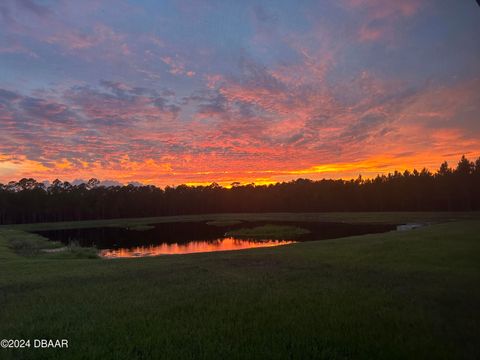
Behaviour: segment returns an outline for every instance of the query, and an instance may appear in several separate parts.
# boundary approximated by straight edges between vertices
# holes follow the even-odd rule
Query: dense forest
[[[325,180],[315,181],[303,179],[269,185],[257,186],[253,184],[224,188],[214,183],[208,186],[190,186],[182,185],[163,189],[153,186],[100,186],[99,180],[93,179],[77,186],[56,179],[49,187],[31,178],[0,185],[0,224],[76,220],[192,214],[238,212],[311,212],[334,211],[461,211],[480,210],[480,158],[473,163],[463,156],[456,167],[452,170],[445,161],[434,174],[428,170],[396,172],[371,179],[339,180]]]

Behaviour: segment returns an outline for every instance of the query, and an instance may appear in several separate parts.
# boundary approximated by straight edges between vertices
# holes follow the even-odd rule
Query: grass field
[[[271,359],[479,359],[480,352],[480,215],[476,213],[408,213],[346,214],[315,214],[213,215],[197,217],[175,217],[176,221],[206,220],[215,221],[262,219],[385,222],[393,223],[422,222],[434,225],[404,232],[395,232],[240,251],[115,260],[87,259],[53,253],[20,254],[12,249],[12,241],[27,238],[33,243],[43,240],[24,230],[99,226],[139,226],[154,223],[159,219],[108,220],[103,223],[93,222],[24,225],[0,227],[0,339],[69,339],[69,349],[41,350],[0,350],[0,359]]]

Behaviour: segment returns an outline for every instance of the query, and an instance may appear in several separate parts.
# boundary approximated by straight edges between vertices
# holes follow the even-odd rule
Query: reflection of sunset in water
[[[101,251],[101,256],[108,258],[118,258],[137,257],[161,255],[181,254],[207,252],[239,250],[243,249],[278,246],[290,244],[296,242],[291,240],[267,240],[257,241],[228,237],[230,238],[219,239],[212,241],[195,241],[182,244],[174,243],[171,244],[165,243],[159,245],[143,246],[131,248],[107,249]]]

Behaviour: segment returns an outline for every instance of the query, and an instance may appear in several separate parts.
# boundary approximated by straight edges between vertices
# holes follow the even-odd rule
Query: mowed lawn
[[[69,339],[69,349],[41,350],[0,350],[0,359],[362,359],[480,359],[480,221],[477,214],[470,220],[463,219],[403,232],[396,232],[241,251],[169,256],[151,258],[106,260],[96,259],[63,259],[52,255],[25,257],[14,254],[8,246],[10,238],[26,235],[19,230],[0,229],[0,339]]]

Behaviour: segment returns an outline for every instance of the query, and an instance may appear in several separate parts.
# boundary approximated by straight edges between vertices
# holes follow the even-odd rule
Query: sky
[[[264,184],[300,178],[341,178],[370,177],[392,171],[426,167],[433,171],[446,159],[453,167],[463,154],[472,160],[480,157],[480,8],[474,0],[319,0],[315,1],[125,0],[1,0],[0,5],[0,183],[27,177],[46,180],[78,181],[94,177],[113,183],[138,183],[159,185],[255,183]]]

